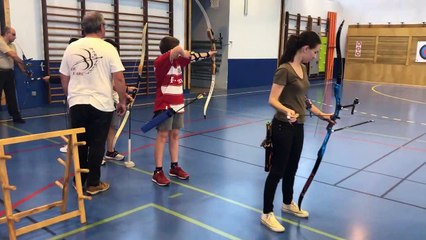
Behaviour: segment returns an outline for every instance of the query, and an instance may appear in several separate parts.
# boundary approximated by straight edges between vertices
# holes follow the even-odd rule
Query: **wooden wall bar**
[[[400,25],[351,25],[348,29],[346,53],[345,79],[378,82],[418,85],[426,85],[426,63],[420,63],[416,62],[417,41],[426,41],[426,25],[417,24],[415,25]],[[358,51],[357,47],[358,42]]]
[[[137,72],[137,67],[140,61],[142,48],[146,48],[145,62],[140,85],[138,95],[150,95],[155,94],[155,78],[153,68],[153,61],[160,53],[158,46],[161,39],[165,36],[173,35],[173,0],[144,0],[122,3],[118,0],[81,0],[67,1],[63,3],[53,0],[41,0],[42,4],[43,18],[44,48],[47,73],[52,76],[58,76],[59,65],[64,51],[68,44],[69,38],[74,37],[78,38],[82,37],[81,20],[86,11],[97,11],[102,13],[104,17],[106,25],[106,37],[115,40],[119,45],[119,51],[123,64],[126,69],[124,73],[127,85],[136,86],[138,81]],[[48,93],[49,103],[59,102],[63,102],[64,96],[61,84],[50,82],[48,85]],[[142,30],[146,23],[148,26],[146,42],[142,43]]]
[[[11,26],[10,13],[10,9],[9,0],[3,0],[4,13],[5,15],[4,14],[5,25],[7,26]]]
[[[288,12],[283,12],[284,10],[282,7],[281,17],[280,36],[279,43],[278,62],[285,49],[288,40],[291,35],[298,35],[302,32],[307,30],[314,31],[318,32],[322,38],[325,44],[321,46],[320,54],[323,59],[318,59],[317,63],[312,62],[310,66],[308,72],[310,79],[323,79],[325,76],[325,69],[326,61],[327,47],[328,23],[328,19],[319,17],[314,18],[310,15],[306,16],[302,16],[301,14],[292,14]],[[282,6],[285,4],[282,2]]]

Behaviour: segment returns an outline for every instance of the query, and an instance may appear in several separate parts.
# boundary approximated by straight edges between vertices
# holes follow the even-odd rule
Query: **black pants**
[[[17,118],[21,118],[21,116],[18,107],[16,95],[16,88],[15,84],[14,71],[12,70],[0,70],[0,97],[1,95],[1,90],[4,90],[7,105],[8,109],[8,113],[15,119]]]
[[[70,108],[71,126],[73,128],[83,127],[87,130],[85,133],[77,135],[78,141],[86,141],[86,145],[78,147],[80,166],[82,168],[88,168],[90,172],[81,174],[82,178],[82,185],[86,184],[87,187],[99,185],[101,174],[100,167],[105,151],[105,144],[111,121],[113,112],[104,112],[97,109],[90,105],[82,104],[84,105],[75,105]]]
[[[295,123],[292,125],[287,122],[282,122],[276,119],[272,120],[272,135],[273,153],[271,163],[273,164],[265,182],[264,195],[264,200],[263,213],[268,213],[273,211],[273,202],[277,186],[281,178],[283,178],[282,189],[283,199],[283,203],[290,204],[293,199],[293,188],[295,177],[299,162],[303,146],[304,134],[304,129],[303,124],[297,124]]]

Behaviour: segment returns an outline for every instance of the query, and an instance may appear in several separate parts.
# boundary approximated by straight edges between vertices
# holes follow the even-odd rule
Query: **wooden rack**
[[[81,224],[86,223],[86,218],[84,200],[91,200],[91,197],[83,195],[81,177],[81,173],[88,173],[89,169],[80,169],[78,150],[78,145],[85,145],[86,143],[77,141],[77,134],[86,132],[84,128],[77,128],[65,130],[57,131],[0,139],[0,181],[4,198],[5,216],[0,218],[0,224],[6,223],[7,225],[10,240],[15,240],[17,236],[70,219],[76,217],[80,217]],[[56,181],[55,183],[62,191],[62,199],[48,204],[23,211],[13,213],[11,195],[11,191],[17,190],[16,186],[10,185],[9,180],[6,161],[11,161],[12,156],[5,154],[5,146],[10,145],[45,139],[60,137],[66,141],[68,145],[68,150],[65,161],[60,158],[56,159],[64,168],[64,178],[63,182]],[[61,214],[57,216],[16,229],[15,222],[19,222],[23,218],[55,208],[59,206]],[[70,212],[66,211],[68,196],[68,184],[70,176],[71,164],[71,160],[74,167],[74,174],[76,185],[78,209]],[[69,136],[67,139],[65,136]]]

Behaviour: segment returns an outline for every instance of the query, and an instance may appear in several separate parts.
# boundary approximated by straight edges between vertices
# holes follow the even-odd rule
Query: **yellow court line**
[[[3,125],[7,127],[17,131],[28,135],[30,134],[34,134],[34,133],[21,129],[5,123],[0,123]],[[55,144],[60,144],[60,142],[49,139],[44,139],[44,140],[51,142]]]
[[[261,214],[263,211],[259,209],[250,206],[231,199],[227,198],[221,196],[207,191],[181,182],[171,180],[171,182],[175,184],[206,195],[219,199],[224,201],[238,206]],[[317,234],[320,235],[327,237],[331,239],[339,240],[343,240],[345,239],[332,234],[326,232],[300,223],[289,219],[277,216],[275,217],[279,218],[281,221],[300,227]],[[132,170],[146,174],[150,176],[152,175],[152,172],[147,171],[140,169],[136,167],[133,167]],[[117,162],[113,162],[113,163],[118,165],[122,165],[123,164]]]
[[[180,196],[184,194],[180,193],[177,193],[168,197],[171,198],[175,198]]]
[[[361,83],[370,85],[375,84],[386,85],[390,85],[403,86],[417,88],[426,88],[426,86],[420,85],[407,84],[401,83],[395,83],[387,82],[375,81],[357,80],[346,79],[343,81],[357,83]]]
[[[37,115],[33,116],[23,117],[23,119],[28,120],[26,119],[31,119],[44,118],[58,116],[65,115],[65,113],[51,113],[53,114]],[[0,123],[12,122],[12,119],[8,119],[10,120],[1,120]]]
[[[426,104],[426,102],[418,101],[404,98],[398,97],[391,95],[380,92],[377,90],[376,89],[376,88],[384,85],[380,84],[378,85],[376,85],[371,88],[371,90],[377,94],[391,98],[397,99],[399,100],[406,101],[414,103],[422,104]]]
[[[239,240],[239,238],[237,237],[222,231],[218,229],[205,224],[199,221],[184,215],[178,212],[169,209],[159,205],[152,203],[148,203],[150,204],[143,205],[130,210],[110,217],[88,225],[81,227],[60,235],[50,238],[50,240],[57,240],[65,238],[78,233],[95,227],[115,220],[129,215],[142,210],[152,207],[159,210],[171,215],[179,218],[193,224],[210,231],[231,240]]]
[[[143,210],[149,207],[152,207],[152,203],[144,205],[130,210],[113,216],[99,221],[73,230],[60,235],[58,235],[52,238],[49,239],[51,240],[57,240],[65,238],[75,234],[95,227],[108,222],[121,218],[136,212],[139,211]]]
[[[164,212],[172,215],[188,222],[198,226],[215,233],[228,239],[237,240],[241,239],[237,237],[227,233],[196,220],[179,213],[159,205],[155,204],[152,206]]]

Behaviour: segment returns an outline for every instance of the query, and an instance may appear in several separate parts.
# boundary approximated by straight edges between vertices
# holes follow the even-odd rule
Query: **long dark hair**
[[[299,49],[308,44],[309,48],[314,49],[319,44],[321,44],[321,40],[318,34],[312,31],[305,31],[300,34],[301,35],[295,36],[297,35],[291,35],[287,42],[285,50],[283,54],[280,59],[279,63],[280,65],[284,63],[291,62],[294,60],[294,57]]]

